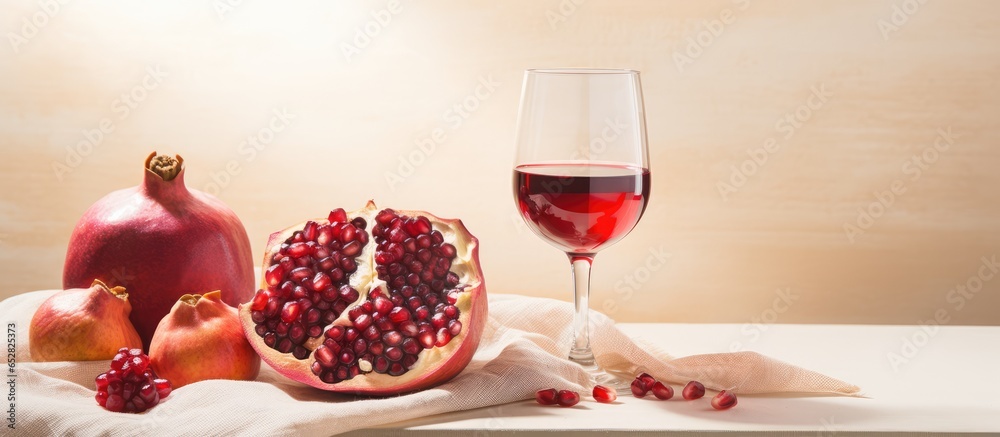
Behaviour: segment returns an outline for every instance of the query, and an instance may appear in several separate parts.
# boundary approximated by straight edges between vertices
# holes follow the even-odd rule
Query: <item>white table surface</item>
[[[698,401],[684,402],[676,385],[674,400],[659,401],[654,398],[637,399],[620,393],[619,404],[600,404],[586,397],[575,408],[545,407],[529,401],[429,417],[346,434],[350,436],[379,435],[503,435],[605,434],[622,435],[667,433],[677,435],[810,435],[823,436],[858,435],[963,434],[1000,435],[1000,327],[944,326],[930,333],[918,326],[682,324],[622,324],[628,334],[648,340],[676,356],[729,350],[733,347],[756,351],[860,385],[868,398],[783,395],[742,395],[737,406],[727,411],[714,411],[709,404],[710,393]],[[922,346],[904,350],[904,338]],[[889,358],[890,353],[900,354],[895,369]]]

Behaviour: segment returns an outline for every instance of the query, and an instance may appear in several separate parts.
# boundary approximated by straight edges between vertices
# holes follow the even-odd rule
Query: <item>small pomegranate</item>
[[[470,234],[460,220],[445,220],[421,211],[378,210],[371,201],[364,209],[349,214],[342,209],[332,210],[326,220],[311,220],[272,235],[264,258],[262,287],[250,301],[240,306],[240,317],[245,334],[262,359],[282,375],[324,390],[374,395],[398,394],[433,386],[454,377],[468,364],[478,346],[487,316],[487,298],[478,256],[478,240]]]
[[[719,410],[725,410],[731,408],[737,404],[737,397],[732,393],[728,391],[724,390],[712,398],[711,404],[714,409]]]
[[[607,387],[602,385],[595,385],[592,392],[592,395],[595,400],[602,403],[610,403],[614,402],[617,398],[617,393],[615,389],[611,387]]]
[[[125,286],[130,290],[132,307],[131,320],[147,349],[157,325],[181,295],[190,291],[207,290],[221,290],[223,301],[234,306],[249,299],[252,294],[254,281],[253,262],[249,240],[242,224],[235,214],[215,197],[196,190],[189,190],[184,184],[183,158],[158,155],[154,152],[146,159],[144,181],[138,186],[113,192],[98,201],[87,210],[77,224],[70,239],[63,274],[63,288],[86,287],[95,277],[112,286]]]
[[[122,287],[108,287],[99,280],[94,280],[89,289],[71,289],[58,292],[43,302],[33,315],[29,328],[29,348],[33,361],[74,361],[111,359],[122,345],[129,347],[142,347],[141,339],[129,320],[131,308],[126,290]]]
[[[554,405],[558,403],[558,398],[557,400],[558,393],[555,388],[550,388],[548,389],[540,390],[536,392],[536,402],[542,405]]]
[[[704,396],[705,392],[705,388],[703,384],[697,381],[691,381],[683,388],[682,393],[683,398],[687,400],[691,400],[698,399]]]
[[[565,407],[571,407],[577,404],[580,399],[579,394],[573,391],[567,390],[559,390],[557,396],[557,401],[560,406]]]
[[[260,359],[243,334],[237,311],[223,302],[219,291],[213,291],[202,295],[184,295],[175,304],[168,315],[161,320],[151,342],[149,356],[153,367],[165,378],[171,381],[175,389],[194,382],[211,379],[248,380],[255,379],[260,369]]]
[[[95,398],[99,405],[112,412],[140,413],[154,407],[170,394],[172,388],[169,380],[158,378],[156,373],[150,365],[149,357],[142,353],[142,349],[122,347],[112,359],[109,371],[98,375],[95,379],[97,391]]]

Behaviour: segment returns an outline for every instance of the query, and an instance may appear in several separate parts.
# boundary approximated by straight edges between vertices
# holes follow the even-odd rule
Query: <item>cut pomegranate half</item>
[[[376,395],[398,394],[429,387],[451,379],[467,365],[478,346],[487,315],[487,300],[478,254],[478,240],[468,232],[460,220],[446,220],[422,211],[378,210],[371,201],[364,210],[348,213],[341,209],[332,211],[326,220],[312,220],[271,235],[264,261],[262,286],[251,301],[240,306],[240,316],[245,335],[262,359],[283,375],[324,390]]]

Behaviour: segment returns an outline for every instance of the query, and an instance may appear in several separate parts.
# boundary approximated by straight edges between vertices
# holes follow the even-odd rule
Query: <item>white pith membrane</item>
[[[368,222],[364,232],[369,234],[369,240],[355,259],[358,269],[347,277],[349,285],[358,291],[359,297],[342,311],[330,325],[322,324],[324,333],[317,337],[309,337],[302,345],[310,354],[304,359],[295,358],[293,352],[283,353],[268,345],[256,330],[258,323],[254,321],[251,309],[253,301],[240,305],[240,318],[244,332],[253,347],[265,361],[281,373],[293,379],[325,390],[373,394],[390,394],[411,391],[437,384],[451,378],[466,366],[477,346],[486,318],[487,306],[483,281],[478,259],[478,242],[465,228],[460,220],[444,220],[424,212],[394,211],[398,216],[425,217],[429,220],[432,230],[440,232],[444,240],[440,245],[450,244],[457,250],[448,271],[458,276],[458,285],[437,293],[440,297],[439,302],[449,305],[448,297],[450,292],[459,313],[457,318],[462,330],[442,346],[424,347],[416,354],[416,360],[398,376],[373,371],[377,363],[364,360],[358,355],[348,366],[356,366],[358,370],[355,376],[332,383],[322,381],[323,373],[314,374],[312,366],[317,360],[314,353],[327,340],[326,333],[334,326],[352,327],[351,310],[364,304],[374,289],[387,298],[391,295],[386,282],[377,277],[375,260],[377,241],[372,232],[377,223],[376,217],[380,211],[371,201],[364,209],[347,213],[347,222],[359,217]],[[303,228],[303,224],[272,235],[265,255],[263,269],[265,273],[284,242]],[[415,310],[404,302],[403,307],[408,309],[412,320],[418,322]],[[352,349],[352,343],[343,342],[343,348],[334,357],[335,363],[341,352]],[[266,275],[262,280],[262,289],[269,290]],[[389,362],[403,364],[406,354],[403,359]],[[314,220],[322,226],[327,220]],[[418,335],[402,337],[417,340]],[[366,338],[359,332],[358,338]]]

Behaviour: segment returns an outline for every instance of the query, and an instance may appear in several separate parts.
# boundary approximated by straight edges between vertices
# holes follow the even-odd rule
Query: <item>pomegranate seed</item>
[[[558,404],[563,407],[571,407],[577,404],[580,399],[579,394],[573,391],[567,390],[559,390],[557,398]]]
[[[424,332],[419,334],[418,340],[425,349],[428,349],[433,347],[435,343],[435,335],[431,332]]]
[[[452,258],[456,256],[457,252],[456,247],[451,244],[442,244],[440,248],[441,255],[447,258]]]
[[[265,280],[269,286],[275,286],[279,285],[284,276],[285,272],[284,267],[281,263],[272,264],[265,272]]]
[[[252,301],[251,306],[251,311],[261,312],[266,306],[269,296],[267,292],[261,289],[256,292]]]
[[[347,219],[346,212],[341,207],[336,209],[332,210],[328,216],[328,220],[331,224],[336,223],[346,223]]]
[[[392,322],[397,323],[402,323],[410,319],[410,313],[406,308],[402,307],[396,307],[391,310],[389,314],[389,318]]]
[[[375,219],[378,224],[385,226],[389,225],[396,216],[394,211],[390,209],[386,209],[381,211],[376,215]]]
[[[322,272],[317,272],[312,281],[312,289],[315,291],[321,291],[325,289],[331,285],[331,278],[326,274]]]
[[[737,404],[737,399],[736,395],[724,389],[711,399],[711,403],[712,407],[717,410],[725,410],[731,408]]]
[[[657,383],[656,379],[647,373],[642,373],[635,378],[643,381],[647,390],[651,390],[656,381]]]
[[[683,388],[682,393],[683,397],[687,400],[692,400],[697,399],[703,397],[705,393],[705,389],[704,385],[699,382],[695,381],[691,381]]]
[[[420,345],[412,338],[408,338],[402,342],[402,350],[408,354],[415,355],[419,353],[421,349]]]
[[[400,360],[403,356],[403,349],[396,347],[390,347],[385,350],[385,357],[392,361],[396,361]]]
[[[457,336],[461,333],[462,327],[462,323],[457,320],[453,320],[449,322],[448,327],[449,332],[451,333],[453,337]]]
[[[536,402],[542,405],[554,405],[558,403],[557,398],[558,393],[556,389],[552,388],[548,389],[540,390],[536,392]]]
[[[652,385],[651,391],[655,397],[661,400],[667,400],[672,398],[674,394],[673,388],[658,381]]]
[[[437,331],[435,346],[442,347],[448,344],[451,340],[452,336],[449,331],[445,328],[441,328],[441,329]]]
[[[385,344],[389,346],[396,346],[400,345],[403,341],[404,337],[399,332],[395,331],[390,331],[383,334],[382,339]]]
[[[443,328],[447,325],[448,320],[447,316],[443,313],[437,313],[432,316],[431,321],[432,325],[437,329]]]
[[[286,323],[290,323],[297,319],[299,315],[300,307],[296,302],[287,302],[284,306],[281,313],[281,320]]]
[[[319,227],[315,241],[319,244],[324,246],[329,244],[333,239],[333,229],[328,225],[323,225]]]
[[[321,345],[322,346],[318,347],[314,353],[314,357],[317,363],[321,364],[324,367],[331,368],[335,363],[335,359],[334,354],[331,349]]]
[[[596,385],[593,389],[592,395],[596,401],[603,403],[610,403],[614,402],[617,398],[617,393],[614,388],[608,387],[601,385]]]
[[[644,397],[648,393],[648,389],[647,389],[643,380],[637,379],[632,382],[630,387],[632,392],[635,397],[640,398]]]

